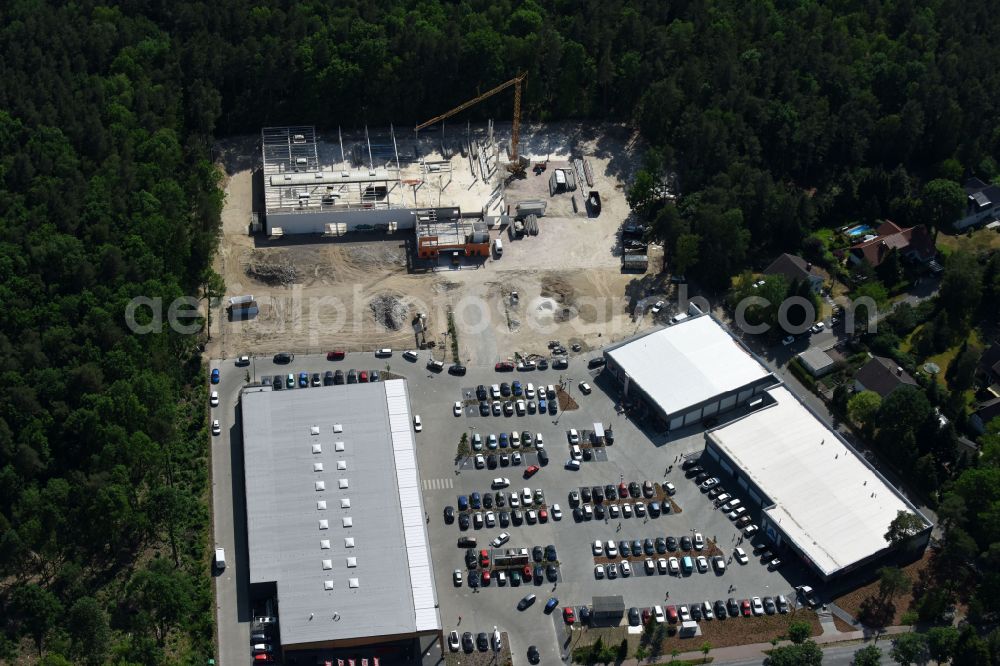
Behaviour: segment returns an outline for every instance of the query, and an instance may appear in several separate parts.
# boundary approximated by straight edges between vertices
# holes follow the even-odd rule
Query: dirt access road
[[[304,353],[330,349],[367,350],[385,346],[405,349],[417,343],[412,321],[417,312],[427,314],[426,340],[436,342],[440,359],[446,349],[447,311],[453,310],[462,362],[482,365],[518,354],[544,353],[549,340],[580,344],[584,351],[633,334],[651,323],[647,317],[632,322],[631,309],[637,298],[655,296],[661,290],[656,254],[647,275],[621,274],[618,244],[619,228],[630,212],[624,196],[624,186],[640,156],[633,135],[619,125],[548,124],[526,128],[521,151],[534,163],[548,160],[548,171],[509,183],[505,194],[508,205],[530,198],[548,201],[547,215],[539,220],[540,235],[515,241],[504,235],[504,255],[453,269],[443,259],[438,269],[428,272],[408,272],[407,252],[412,243],[411,231],[389,236],[368,234],[338,239],[298,237],[275,243],[248,234],[254,203],[253,167],[259,162],[255,136],[222,141],[216,149],[226,173],[222,237],[215,267],[226,281],[226,296],[253,294],[261,305],[260,315],[251,321],[227,321],[221,307],[213,311],[211,353],[216,358],[251,352],[265,355],[281,350]],[[588,218],[584,208],[585,182],[575,193],[548,194],[548,177],[554,167],[567,166],[571,153],[588,158],[604,205],[600,217]],[[373,298],[391,308],[373,311]]]

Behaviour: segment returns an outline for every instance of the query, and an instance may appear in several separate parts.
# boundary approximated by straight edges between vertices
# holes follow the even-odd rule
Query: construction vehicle
[[[519,133],[520,119],[521,87],[527,76],[527,72],[522,72],[516,77],[495,87],[487,92],[483,93],[444,113],[416,126],[414,130],[418,132],[422,129],[447,119],[484,100],[514,85],[514,105],[511,146],[511,158],[507,168],[510,173],[519,177],[523,176],[528,163],[519,157]]]

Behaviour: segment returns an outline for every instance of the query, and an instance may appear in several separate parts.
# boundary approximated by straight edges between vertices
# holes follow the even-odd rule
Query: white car
[[[422,432],[422,423],[421,419],[419,415],[414,415],[413,419],[413,423],[415,432]]]
[[[491,528],[495,526],[496,522],[496,518],[494,512],[488,511],[485,515],[485,520],[486,526]]]
[[[677,557],[670,557],[668,562],[668,566],[670,574],[675,575],[679,575],[680,571],[679,561]]]
[[[410,361],[415,362],[419,359],[419,355],[416,351],[412,350],[408,350],[403,352],[402,356],[406,359]]]
[[[448,643],[450,651],[456,652],[460,649],[460,645],[458,632],[453,630],[449,635]]]
[[[714,616],[711,603],[707,600],[702,603],[702,615],[705,620],[712,620]]]
[[[738,499],[732,499],[724,504],[722,506],[722,510],[728,512],[733,510],[742,504],[741,500],[737,498]]]
[[[746,565],[748,562],[748,557],[745,551],[741,547],[737,547],[734,551],[734,556],[737,561],[742,565]]]
[[[605,573],[603,564],[596,564],[594,570],[595,579],[603,579]]]
[[[509,478],[505,477],[497,477],[492,480],[492,486],[494,489],[505,488],[509,486],[510,482]]]
[[[212,391],[210,397],[210,406],[215,407],[219,405],[219,396],[217,391]]]
[[[610,540],[606,542],[605,551],[608,557],[615,557],[619,554],[615,542]]]
[[[825,323],[821,321],[817,321],[809,330],[814,334],[822,332],[825,328]]]
[[[724,573],[726,568],[726,563],[724,558],[720,555],[715,555],[712,560],[714,566],[717,572],[720,574]]]
[[[661,300],[656,302],[651,309],[651,313],[655,315],[659,313],[663,309],[664,305],[664,301]]]
[[[473,450],[479,451],[483,449],[483,444],[481,436],[479,433],[475,433],[472,438],[472,446]]]
[[[620,510],[618,505],[614,504],[608,505],[608,512],[611,518],[618,518]]]
[[[696,532],[694,535],[693,542],[695,550],[702,550],[704,547],[704,539],[701,533]]]
[[[510,538],[510,534],[506,532],[502,532],[489,543],[493,548],[497,548],[501,546],[507,542]]]
[[[657,566],[659,574],[663,575],[668,573],[668,563],[666,558],[661,557],[657,561]]]
[[[677,609],[681,622],[686,622],[691,621],[691,617],[689,609],[687,605],[680,605]]]
[[[462,403],[458,401],[456,401],[453,408],[454,414],[457,417],[461,416],[463,412]]]
[[[751,601],[753,615],[763,615],[764,613],[763,605],[760,597],[753,597]]]
[[[633,511],[633,509],[631,504],[626,503],[621,506],[622,513],[625,518],[631,518]]]
[[[667,482],[662,485],[663,488],[667,495],[671,496],[676,493],[676,488],[673,483]]]
[[[220,423],[218,419],[212,421],[212,433],[217,436],[221,434],[221,428]]]
[[[496,575],[497,584],[500,586],[506,585],[507,578],[504,570],[500,570]]]
[[[498,400],[494,400],[492,404],[492,409],[494,416],[500,416],[502,412],[502,403]]]
[[[575,429],[570,429],[568,432],[568,439],[570,444],[574,445],[579,444],[580,440],[578,431]]]
[[[251,360],[249,355],[240,355],[236,360],[235,365],[241,367],[245,366],[250,365]]]
[[[461,587],[463,580],[463,575],[461,569],[455,569],[453,573],[453,582],[456,587]]]
[[[535,388],[532,383],[528,383],[524,391],[525,397],[530,399],[535,397]]]
[[[512,431],[510,435],[510,446],[513,448],[520,448],[521,440],[520,434],[516,431]]]
[[[665,622],[665,616],[664,609],[659,605],[654,606],[654,616],[656,623],[661,623]]]
[[[511,465],[515,466],[519,466],[522,462],[522,457],[520,452],[514,452],[511,456]]]
[[[495,399],[501,397],[501,390],[499,384],[493,384],[490,389],[491,393],[491,397]]]
[[[645,570],[647,574],[654,574],[656,570],[656,566],[655,561],[651,558],[646,558],[644,561]]]
[[[510,496],[509,504],[511,508],[518,508],[521,506],[519,494],[515,490]]]
[[[732,496],[727,493],[722,493],[716,498],[714,502],[716,506],[722,508],[728,501],[732,500]]]
[[[580,391],[585,395],[589,395],[593,390],[587,382],[580,382],[579,387]]]
[[[593,517],[593,511],[590,504],[586,504],[588,505],[584,505],[583,510],[585,520],[591,520]]]
[[[528,524],[536,524],[537,520],[537,512],[533,509],[528,509],[525,514],[525,518]]]
[[[551,513],[553,520],[561,520],[562,516],[562,512],[561,508],[559,504],[553,504],[551,507]]]
[[[580,470],[581,466],[581,461],[577,460],[571,458],[566,461],[564,468],[569,470],[576,471]]]
[[[524,400],[516,400],[515,406],[516,412],[519,417],[525,415],[526,409],[526,404]]]
[[[534,439],[534,443],[536,450],[542,450],[545,448],[542,434],[538,433]]]
[[[782,339],[782,345],[787,346],[791,345],[795,340],[795,336],[789,335]]]
[[[481,454],[477,454],[474,460],[476,469],[483,469],[485,466],[485,457]]]
[[[378,357],[392,357],[392,348],[381,348],[374,353]]]
[[[530,488],[524,487],[522,490],[522,497],[523,501],[526,506],[530,505],[532,501],[532,492]]]
[[[621,568],[621,572],[623,577],[627,577],[631,575],[631,566],[628,560],[623,560],[620,564]]]
[[[739,507],[732,511],[728,515],[729,519],[735,521],[747,512],[745,507]]]
[[[594,556],[602,556],[604,551],[602,542],[596,539],[592,547],[592,551]]]
[[[702,573],[707,572],[709,568],[708,559],[704,556],[698,556],[696,559],[697,569]]]
[[[753,524],[749,524],[744,530],[744,535],[747,539],[755,534],[759,531],[758,526]]]

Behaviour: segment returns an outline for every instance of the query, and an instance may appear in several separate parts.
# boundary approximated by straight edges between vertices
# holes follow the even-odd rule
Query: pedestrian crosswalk
[[[453,488],[454,483],[452,478],[442,478],[438,479],[425,479],[421,482],[424,490],[444,490]]]

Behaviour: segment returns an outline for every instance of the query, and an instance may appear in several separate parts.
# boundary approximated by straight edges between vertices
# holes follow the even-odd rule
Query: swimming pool
[[[874,229],[868,225],[863,224],[861,225],[857,225],[848,229],[844,232],[848,237],[853,238],[873,233]]]

